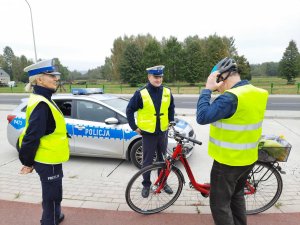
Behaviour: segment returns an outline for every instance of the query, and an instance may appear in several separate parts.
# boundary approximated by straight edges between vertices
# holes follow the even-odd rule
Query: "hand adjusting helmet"
[[[238,68],[236,63],[234,59],[227,57],[217,63],[213,68],[211,72],[212,73],[216,71],[217,71],[221,74],[218,74],[217,79],[217,83],[225,80],[229,77],[231,72],[235,71],[236,73],[238,70]],[[224,79],[221,75],[227,72],[228,72],[229,72],[227,76]]]

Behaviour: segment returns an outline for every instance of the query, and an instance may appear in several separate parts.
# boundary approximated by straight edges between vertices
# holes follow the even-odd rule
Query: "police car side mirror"
[[[119,122],[119,120],[113,117],[109,118],[108,117],[105,121],[106,124],[118,124]]]

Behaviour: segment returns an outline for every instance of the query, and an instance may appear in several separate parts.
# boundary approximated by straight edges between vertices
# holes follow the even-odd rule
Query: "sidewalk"
[[[72,157],[70,161],[64,165],[64,177],[63,181],[64,193],[62,204],[67,219],[61,224],[71,225],[84,224],[90,225],[97,224],[111,225],[118,224],[130,225],[165,224],[188,224],[213,225],[208,199],[189,187],[187,181],[178,200],[170,207],[162,213],[150,216],[144,216],[133,212],[127,205],[125,199],[125,190],[128,182],[137,169],[128,162],[120,160],[106,159]],[[299,224],[300,218],[300,155],[297,146],[300,146],[300,113],[284,111],[267,111],[263,129],[269,133],[282,131],[293,145],[292,152],[288,162],[281,165],[287,174],[282,176],[284,186],[282,194],[277,204],[265,213],[254,216],[249,216],[249,225],[280,225]],[[34,173],[25,176],[18,174],[20,164],[16,154],[11,148],[12,160],[1,165],[0,180],[0,225],[21,225],[38,224],[41,211],[41,189],[38,174]],[[178,117],[184,117],[188,122],[195,121],[195,110],[177,109]],[[202,150],[201,157],[191,157],[190,161],[194,164],[193,170],[196,174],[200,169],[195,165],[200,163],[194,160],[206,160],[210,157],[205,158],[206,152]],[[195,126],[198,137],[207,137],[208,127]],[[93,165],[98,163],[104,163],[100,170],[94,170],[93,166],[87,169],[86,165]],[[200,150],[207,149],[204,143]]]

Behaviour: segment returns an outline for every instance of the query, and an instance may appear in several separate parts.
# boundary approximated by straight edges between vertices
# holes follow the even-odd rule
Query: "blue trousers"
[[[163,157],[166,153],[166,152],[168,141],[167,131],[160,134],[154,135],[144,135],[142,136],[143,156],[143,168],[153,163],[153,159],[155,155],[155,153],[157,153],[157,157],[156,161],[163,161]],[[141,183],[146,187],[150,187],[151,183],[150,178],[150,173],[146,173],[143,175],[144,181]]]
[[[42,214],[41,223],[43,225],[58,225],[58,219],[61,213],[61,209],[62,193],[63,195],[62,188],[62,179],[63,177],[62,164],[58,164],[52,165],[35,162],[34,167],[36,171],[40,177],[42,189],[42,206],[43,210]]]
[[[211,183],[210,198],[210,205],[213,218],[216,225],[247,225],[246,213],[246,209],[244,195],[244,188],[248,175],[252,168],[253,168],[254,164],[246,166],[230,166],[219,163],[216,161],[214,161],[211,172],[211,178],[210,185]]]

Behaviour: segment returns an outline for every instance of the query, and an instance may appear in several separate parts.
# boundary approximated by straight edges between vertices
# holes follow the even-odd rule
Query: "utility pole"
[[[35,58],[35,62],[37,62],[37,57],[36,46],[35,41],[34,28],[33,21],[32,12],[29,2],[26,0],[25,0],[28,5],[28,6],[30,10],[31,21],[32,29],[33,40],[34,46]]]

